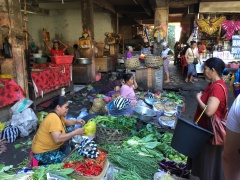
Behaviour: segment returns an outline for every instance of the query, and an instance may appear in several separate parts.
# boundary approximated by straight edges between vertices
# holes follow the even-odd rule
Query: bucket
[[[189,157],[194,158],[200,151],[209,138],[214,135],[213,132],[211,132],[199,126],[195,123],[180,117],[178,117],[178,120],[176,125],[171,143],[171,146],[179,152]]]

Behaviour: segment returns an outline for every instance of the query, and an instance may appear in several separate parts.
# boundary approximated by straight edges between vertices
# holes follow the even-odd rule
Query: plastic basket
[[[74,56],[69,55],[65,55],[63,56],[50,56],[51,60],[52,63],[57,64],[72,64],[73,58]]]

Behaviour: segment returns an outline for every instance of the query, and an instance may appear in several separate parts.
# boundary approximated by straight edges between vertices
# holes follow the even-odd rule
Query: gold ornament
[[[226,17],[224,16],[222,16],[218,18],[202,19],[198,19],[197,22],[198,26],[200,27],[202,31],[207,33],[207,34],[211,35],[218,30],[218,29],[226,19]]]

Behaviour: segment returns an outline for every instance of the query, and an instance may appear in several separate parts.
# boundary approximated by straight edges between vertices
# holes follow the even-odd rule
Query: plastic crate
[[[63,56],[50,56],[51,60],[52,63],[57,64],[72,64],[73,58],[75,56],[69,55],[65,55]]]

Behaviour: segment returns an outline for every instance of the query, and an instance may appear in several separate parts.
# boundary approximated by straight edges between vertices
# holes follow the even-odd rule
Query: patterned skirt
[[[197,75],[195,67],[195,65],[191,63],[191,64],[188,65],[188,70],[187,75],[189,76],[193,75],[193,76]]]
[[[38,160],[39,162],[39,164],[43,165],[47,165],[52,164],[61,163],[66,156],[67,155],[63,153],[60,149],[55,149],[57,150],[54,150],[42,153],[37,154],[33,154],[34,158]]]

